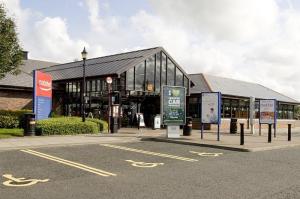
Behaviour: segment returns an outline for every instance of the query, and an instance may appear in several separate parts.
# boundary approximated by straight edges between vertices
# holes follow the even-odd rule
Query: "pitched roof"
[[[248,97],[252,96],[256,98],[263,99],[275,99],[282,102],[295,103],[300,103],[293,99],[271,89],[256,83],[247,82],[233,79],[204,74],[191,74],[190,76],[195,85],[194,88],[191,88],[191,94],[199,93],[204,92],[220,92],[224,95],[227,95],[243,97]]]
[[[23,60],[23,64],[20,67],[20,74],[16,75],[14,75],[10,73],[6,74],[4,78],[0,79],[0,86],[11,87],[12,87],[33,88],[33,70],[34,70],[51,66],[56,64],[58,63],[46,62],[47,61],[34,60],[28,59],[30,60]]]
[[[117,54],[101,57],[86,60],[86,77],[98,76],[107,75],[119,75],[124,72],[140,63],[158,52],[162,51],[170,57],[170,58],[181,70],[188,78],[188,76],[185,72],[167,52],[161,47],[155,47],[153,48],[145,49],[134,51]],[[59,80],[81,78],[82,76],[82,69],[83,61],[74,62],[56,65],[42,70],[47,73],[52,75],[53,80]]]

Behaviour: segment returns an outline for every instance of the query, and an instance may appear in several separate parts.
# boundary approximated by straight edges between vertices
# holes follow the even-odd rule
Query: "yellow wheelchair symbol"
[[[152,168],[160,165],[164,165],[164,163],[150,163],[140,162],[136,162],[132,160],[125,160],[128,162],[133,163],[130,165],[137,167],[148,168]]]
[[[190,153],[198,154],[199,156],[208,157],[217,157],[221,155],[223,155],[223,153],[212,153],[200,152],[190,151]]]
[[[36,184],[40,182],[47,182],[50,180],[48,179],[41,180],[39,179],[33,179],[17,178],[14,177],[10,174],[4,174],[3,177],[9,180],[6,180],[8,181],[3,182],[3,185],[11,187],[21,187],[30,186]]]

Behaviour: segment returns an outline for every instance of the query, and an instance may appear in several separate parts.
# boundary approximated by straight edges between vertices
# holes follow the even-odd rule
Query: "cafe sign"
[[[186,89],[185,87],[173,86],[163,86],[162,90],[161,101],[161,109],[162,121],[164,125],[173,125],[171,126],[181,125],[185,124],[186,110]]]

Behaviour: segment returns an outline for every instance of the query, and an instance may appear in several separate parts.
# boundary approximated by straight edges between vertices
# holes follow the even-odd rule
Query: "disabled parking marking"
[[[207,157],[217,157],[221,155],[223,155],[223,153],[211,153],[203,152],[189,151],[190,153],[197,154],[200,156]]]
[[[47,154],[32,150],[27,149],[25,150],[20,150],[23,152],[40,157],[46,159],[50,160],[66,165],[80,169],[85,171],[99,175],[105,177],[113,176],[117,176],[116,174],[112,173],[102,170],[95,168],[82,164],[67,160],[58,157],[52,156]]]
[[[164,165],[164,163],[150,163],[140,162],[136,162],[132,160],[125,160],[128,162],[132,163],[131,165],[136,167],[147,168],[151,168],[156,167],[160,165]]]
[[[22,187],[34,185],[40,182],[47,182],[50,180],[48,179],[43,179],[45,180],[37,179],[33,179],[17,178],[14,177],[10,174],[4,174],[3,177],[9,180],[3,182],[3,185],[11,187]]]
[[[148,151],[142,150],[120,146],[109,144],[99,144],[102,146],[118,149],[128,151],[139,153],[150,155],[162,157],[174,159],[179,160],[191,162],[195,162],[199,160],[195,159],[183,157],[172,155],[160,153]]]

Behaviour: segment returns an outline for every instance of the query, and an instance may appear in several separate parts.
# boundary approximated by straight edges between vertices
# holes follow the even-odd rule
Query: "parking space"
[[[144,194],[158,194],[157,197],[163,197],[165,191],[169,191],[179,186],[178,182],[186,184],[193,180],[193,183],[204,185],[202,180],[204,177],[209,184],[213,184],[214,179],[210,178],[209,175],[215,175],[219,169],[211,166],[226,164],[227,160],[244,153],[203,147],[182,145],[169,143],[151,142],[145,142],[101,144],[67,147],[27,149],[4,152],[0,152],[0,169],[1,179],[0,192],[9,198],[29,198],[81,198],[86,197],[83,192],[93,197],[109,198],[113,197],[120,198],[127,197],[125,193],[130,193],[128,198],[135,196],[144,197]],[[172,196],[178,196],[185,197],[184,193],[180,192]],[[154,193],[150,190],[163,190],[162,192]],[[112,194],[110,190],[117,191]]]

